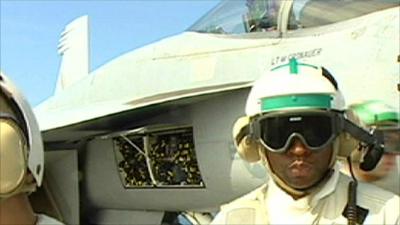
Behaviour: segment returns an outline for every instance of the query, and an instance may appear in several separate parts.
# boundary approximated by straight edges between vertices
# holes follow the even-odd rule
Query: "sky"
[[[85,15],[89,15],[90,45],[90,72],[114,58],[122,54],[172,35],[182,32],[192,25],[219,2],[218,0],[167,0],[117,1],[107,0],[97,1],[71,0],[67,1],[53,0],[0,0],[0,70],[10,77],[34,107],[54,94],[61,59],[57,52],[57,47],[61,33],[67,24],[76,18]]]

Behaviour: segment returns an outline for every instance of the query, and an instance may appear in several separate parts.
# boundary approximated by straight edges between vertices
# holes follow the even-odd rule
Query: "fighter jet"
[[[231,134],[234,120],[244,114],[246,98],[253,81],[272,68],[286,63],[293,57],[305,62],[324,65],[335,76],[349,104],[368,99],[382,100],[399,109],[399,0],[289,0],[285,1],[267,0],[237,0],[233,1],[223,1],[183,33],[167,38],[124,54],[93,71],[89,71],[89,20],[86,15],[69,23],[61,35],[59,49],[61,65],[55,94],[35,108],[46,146],[47,182],[54,213],[67,223],[102,224],[169,224],[176,223],[189,224],[208,223],[219,206],[251,190],[265,182],[267,176],[261,165],[242,162],[236,153]]]

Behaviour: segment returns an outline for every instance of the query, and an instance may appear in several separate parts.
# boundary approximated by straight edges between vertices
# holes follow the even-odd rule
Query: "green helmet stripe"
[[[374,115],[365,115],[361,114],[360,116],[364,123],[368,125],[375,124],[382,122],[389,121],[398,122],[399,120],[399,114],[396,112],[384,112],[382,113],[378,113]]]
[[[399,113],[394,109],[390,107],[382,102],[378,101],[369,101],[363,104],[356,105],[352,107],[356,113],[360,118],[366,125],[370,125],[388,121],[398,122],[399,120]]]
[[[382,113],[378,115],[377,116],[377,122],[390,121],[399,121],[399,116],[397,112],[385,112],[387,113]]]
[[[296,60],[293,58],[291,58],[289,62],[290,69],[290,73],[293,74],[298,74],[298,64],[297,60]]]
[[[261,99],[261,111],[264,112],[286,108],[304,107],[319,108],[327,108],[327,109],[331,108],[331,95],[315,94],[306,94],[304,95],[297,95],[281,96],[265,98]]]
[[[310,64],[300,63],[299,64],[295,58],[290,58],[289,63],[272,68],[271,71],[275,71],[276,70],[284,67],[289,66],[290,72],[292,74],[298,74],[299,68],[297,67],[301,66],[305,66],[310,67],[316,69],[318,69],[318,67]]]

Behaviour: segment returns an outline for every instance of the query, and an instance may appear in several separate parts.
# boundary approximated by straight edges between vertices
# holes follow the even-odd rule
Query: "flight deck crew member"
[[[333,76],[324,68],[299,62],[292,58],[289,63],[274,68],[255,82],[248,97],[246,105],[246,113],[247,119],[240,120],[244,128],[236,134],[235,141],[239,149],[239,154],[250,161],[256,161],[258,156],[264,163],[270,178],[266,184],[247,194],[221,207],[221,210],[213,220],[212,224],[394,224],[399,224],[400,200],[398,196],[372,185],[361,183],[339,172],[339,166],[336,161],[336,157],[341,147],[344,132],[348,132],[368,144],[369,157],[364,166],[369,169],[377,162],[376,153],[382,152],[382,145],[375,136],[358,127],[347,119],[344,108],[344,99]],[[241,127],[235,125],[235,130]],[[240,132],[245,129],[249,132]]]
[[[40,130],[37,123],[31,108],[25,99],[11,82],[4,74],[0,73],[0,224],[12,225],[10,224],[42,225],[46,224],[50,225],[59,225],[63,224],[54,219],[43,214],[35,214],[28,199],[28,194],[35,191],[37,186],[41,185],[44,167],[44,153]]]
[[[359,161],[361,156],[357,151],[352,158],[354,174],[360,180],[371,183],[390,191],[398,195],[400,194],[400,120],[400,115],[398,111],[382,101],[376,100],[370,100],[350,105],[349,107],[353,112],[359,118],[360,122],[370,130],[375,129],[382,130],[384,137],[384,153],[378,165],[371,171],[364,171],[359,168]],[[344,172],[349,175],[349,167],[345,162]]]

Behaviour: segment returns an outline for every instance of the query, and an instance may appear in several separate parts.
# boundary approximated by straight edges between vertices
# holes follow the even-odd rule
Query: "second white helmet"
[[[33,191],[35,186],[40,186],[42,182],[44,167],[44,153],[41,135],[35,116],[29,104],[24,97],[5,74],[0,73],[0,126],[0,135],[1,141],[0,145],[1,161],[1,174],[0,197],[4,199],[20,192]],[[32,175],[36,184],[26,184],[26,174],[28,169]]]

